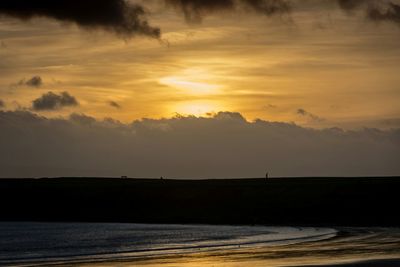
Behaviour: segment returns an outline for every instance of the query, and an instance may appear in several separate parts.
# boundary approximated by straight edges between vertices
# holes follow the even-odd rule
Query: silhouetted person
[[[267,171],[265,178],[268,179],[269,177],[269,173]]]

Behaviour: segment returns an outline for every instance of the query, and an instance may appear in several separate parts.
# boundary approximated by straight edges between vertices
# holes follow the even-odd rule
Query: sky
[[[242,177],[263,176],[267,170],[276,176],[323,176],[400,175],[400,78],[399,74],[400,52],[400,1],[390,0],[136,0],[59,0],[4,0],[0,5],[0,177],[83,176],[114,176],[199,178]]]

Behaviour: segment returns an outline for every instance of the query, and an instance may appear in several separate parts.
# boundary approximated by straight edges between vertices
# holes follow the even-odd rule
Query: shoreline
[[[344,263],[333,264],[321,265],[312,265],[292,266],[286,266],[289,267],[396,267],[400,266],[400,256],[399,258],[387,259],[378,259],[364,260],[352,262]]]
[[[138,266],[149,267],[173,267],[177,266],[184,267],[213,267],[217,266],[228,267],[312,267],[396,267],[400,266],[400,255],[393,257],[361,259],[360,257],[333,260],[326,258],[310,258],[304,259],[300,258],[264,259],[258,255],[252,259],[252,252],[240,250],[236,252],[238,255],[232,258],[228,255],[218,254],[199,253],[182,255],[167,255],[157,258],[143,258],[125,259],[105,260],[81,262],[58,263],[52,264],[46,263],[42,265],[33,265],[36,266],[56,266],[65,267],[73,265],[79,267],[109,267],[113,266],[128,267]]]
[[[112,252],[104,254],[89,254],[85,257],[73,256],[69,257],[45,258],[35,260],[3,262],[7,266],[51,266],[106,267],[116,266],[127,267],[135,266],[152,267],[212,267],[216,266],[223,267],[339,267],[387,267],[400,266],[400,228],[350,228],[332,228],[338,231],[335,236],[326,239],[312,240],[296,243],[277,243],[273,245],[264,242],[259,245],[247,247],[241,246],[237,243],[231,243],[232,246],[218,249],[193,249],[185,253],[179,250],[164,254],[135,254],[128,251],[117,254]],[[103,231],[108,228],[101,228]]]

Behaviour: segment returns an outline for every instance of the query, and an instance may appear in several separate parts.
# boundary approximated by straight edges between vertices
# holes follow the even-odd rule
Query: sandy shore
[[[357,254],[345,255],[338,257],[334,255],[298,254],[296,250],[283,252],[280,248],[260,248],[258,249],[239,249],[235,250],[185,254],[181,255],[166,255],[159,257],[136,258],[82,263],[77,263],[73,266],[86,267],[110,267],[114,266],[129,267],[137,266],[150,267],[246,267],[315,267],[327,267],[331,266],[344,267],[400,267],[400,251],[398,255],[381,255],[382,259],[376,259],[380,256],[371,256]],[[72,266],[68,264],[64,266]]]
[[[335,267],[396,267],[400,266],[400,259],[382,259],[380,260],[374,260],[364,261],[349,263],[338,264],[322,265],[316,265],[300,266],[303,267],[330,267],[328,266]]]
[[[86,267],[90,267],[94,266],[99,267],[110,267],[114,266],[129,267],[137,266],[150,267],[226,267],[306,267],[400,267],[400,259],[384,259],[363,261],[359,261],[343,263],[329,263],[317,265],[310,263],[317,260],[298,260],[304,263],[297,262],[293,259],[256,260],[247,260],[217,259],[208,258],[200,259],[186,258],[184,259],[179,259],[173,260],[169,259],[144,261],[136,261],[136,260],[129,262],[125,261],[97,262],[77,264],[73,266]],[[324,261],[322,258],[317,261]],[[64,266],[71,266],[69,263]]]
[[[180,250],[164,251],[155,251],[151,254],[132,252],[126,252],[119,254],[100,254],[65,262],[42,263],[42,266],[49,266],[110,267],[114,266],[127,267],[139,266],[146,267],[309,267],[336,266],[349,267],[353,266],[358,267],[385,267],[400,266],[400,246],[398,229],[374,228],[344,228],[335,237],[312,242],[288,243],[273,245],[262,244],[254,246],[248,246],[244,245],[235,247],[223,248],[197,247],[199,248],[185,252]]]

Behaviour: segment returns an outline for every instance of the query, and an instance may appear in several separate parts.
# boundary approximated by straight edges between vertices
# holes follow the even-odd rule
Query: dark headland
[[[0,221],[62,221],[107,222],[162,223],[236,224],[294,225],[367,226],[400,226],[400,214],[398,210],[400,199],[400,177],[371,177],[367,178],[298,178],[250,179],[198,180],[87,178],[4,179],[0,179]]]

